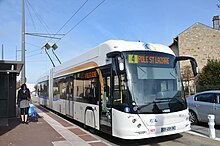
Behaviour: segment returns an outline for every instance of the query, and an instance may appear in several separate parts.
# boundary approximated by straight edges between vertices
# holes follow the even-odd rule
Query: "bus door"
[[[101,98],[100,113],[100,130],[109,134],[112,134],[112,124],[111,105],[110,90],[111,86],[110,81],[111,83],[111,69],[109,66],[108,68],[102,69],[102,80],[104,88],[104,89],[101,94]]]
[[[73,118],[73,108],[74,110],[73,105],[73,82],[74,84],[73,79],[74,79],[72,75],[71,77],[68,77],[67,80],[66,96],[67,97],[65,107],[66,115],[72,118]]]

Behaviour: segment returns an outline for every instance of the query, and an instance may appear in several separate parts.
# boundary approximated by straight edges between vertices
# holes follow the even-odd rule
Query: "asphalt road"
[[[207,124],[202,123],[202,124],[192,126],[192,130],[188,133],[182,133],[168,136],[164,136],[155,138],[144,139],[140,140],[125,140],[113,137],[103,133],[99,132],[93,135],[112,146],[136,146],[140,145],[143,146],[147,145],[156,146],[218,146],[220,145],[220,141],[219,140],[215,140],[208,138],[208,128]],[[220,138],[220,128],[218,125],[216,131],[216,137]]]
[[[207,123],[200,123],[197,125],[191,125],[191,131],[194,132],[195,132],[202,135],[209,137],[209,132],[208,131],[209,127]],[[220,139],[220,125],[215,125],[215,131],[216,137]]]

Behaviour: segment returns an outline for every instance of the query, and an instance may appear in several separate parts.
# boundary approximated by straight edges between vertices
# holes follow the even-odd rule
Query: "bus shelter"
[[[19,74],[23,66],[23,62],[19,61],[8,61],[0,60],[0,126],[4,126],[8,125],[8,119],[11,118],[16,117],[16,78]]]

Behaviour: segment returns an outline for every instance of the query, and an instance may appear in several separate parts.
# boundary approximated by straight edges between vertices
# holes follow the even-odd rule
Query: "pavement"
[[[36,111],[38,116],[34,118],[29,118],[29,124],[22,124],[19,117],[15,118],[9,119],[9,126],[0,127],[0,146],[105,146],[109,145],[95,137],[95,136],[74,124],[62,118],[51,112],[50,112],[39,106],[35,106]]]
[[[34,105],[37,113],[37,117],[33,118],[29,118],[29,124],[22,124],[19,117],[15,118],[9,119],[9,126],[0,127],[0,146],[97,146],[120,145],[159,145],[163,146],[164,145],[168,146],[177,145],[199,145],[197,146],[204,145],[220,145],[219,134],[217,131],[215,140],[208,138],[208,134],[201,131],[208,131],[206,130],[202,130],[200,127],[194,126],[192,130],[186,133],[149,139],[145,139],[137,141],[124,140],[118,139],[108,135],[106,137],[102,138],[87,131],[80,127],[76,124],[72,123],[53,113],[41,107],[42,106]],[[105,134],[101,134],[102,136]]]

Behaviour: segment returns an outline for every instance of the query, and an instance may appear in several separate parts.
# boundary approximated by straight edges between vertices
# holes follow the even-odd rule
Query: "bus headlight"
[[[135,123],[137,120],[136,119],[132,119],[132,123]]]
[[[139,129],[141,126],[140,122],[137,126]]]

